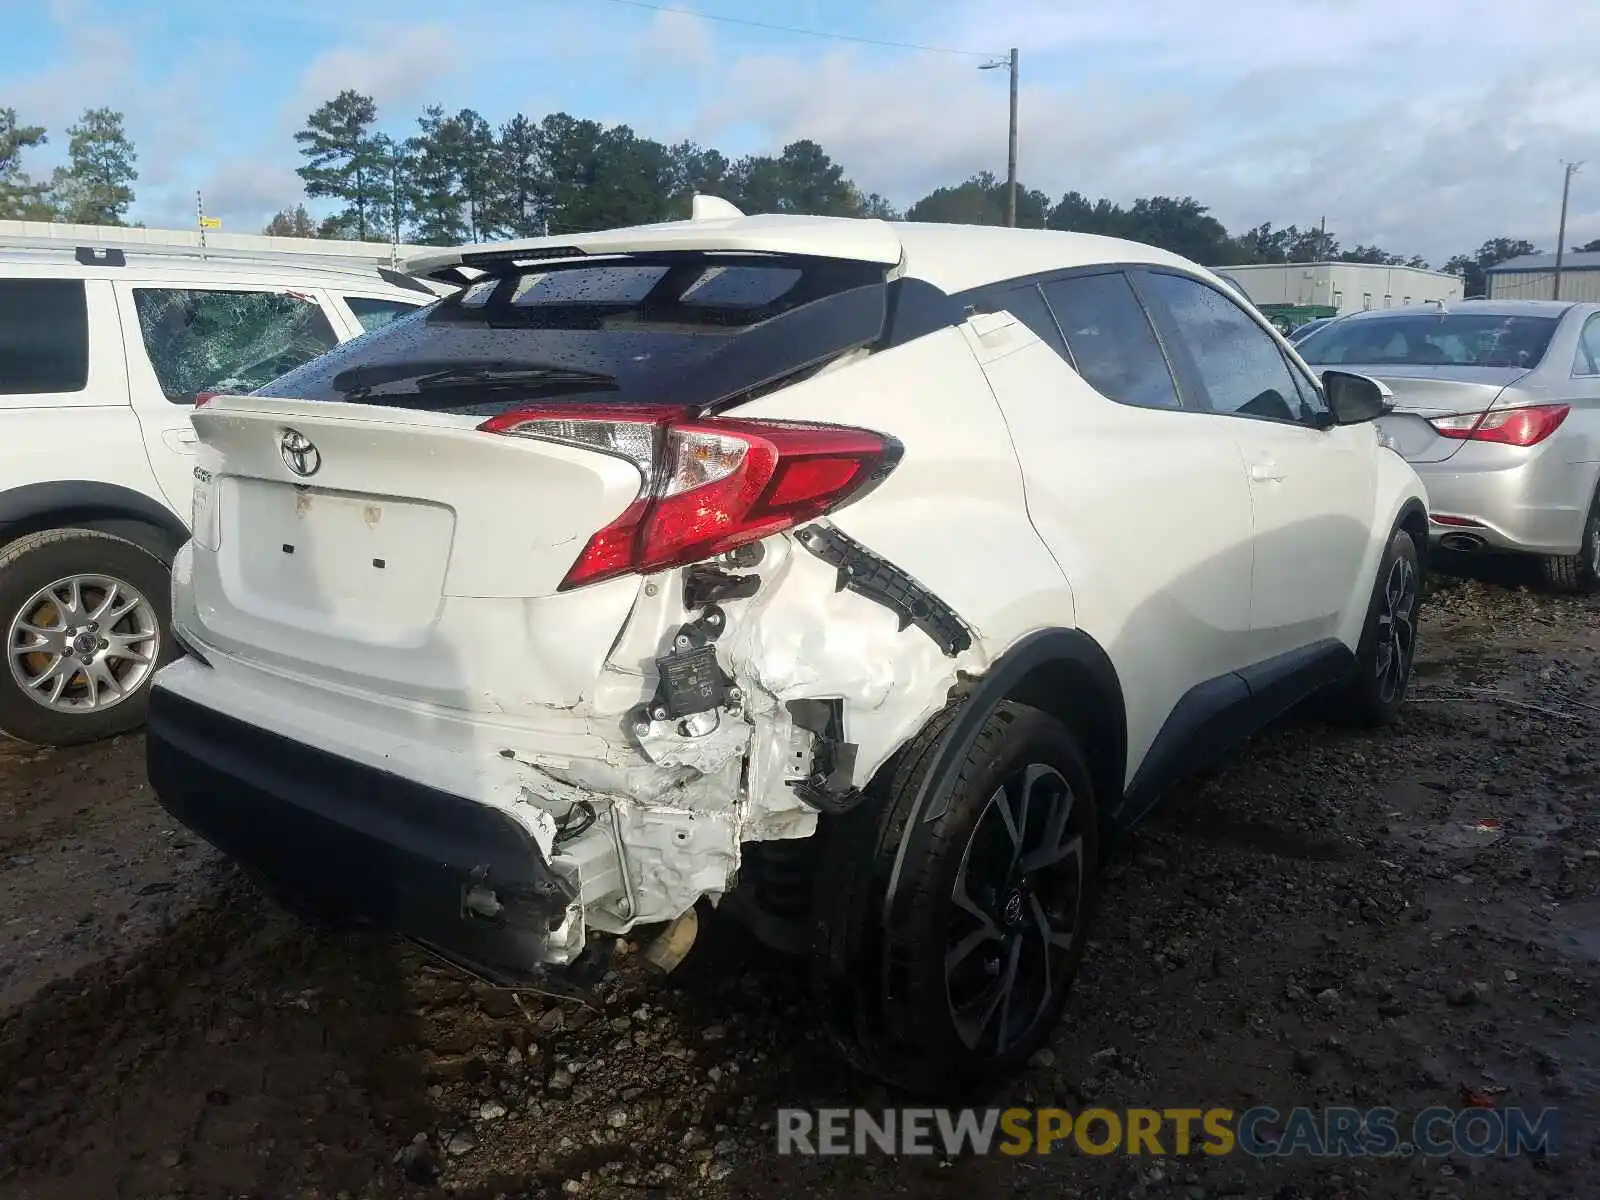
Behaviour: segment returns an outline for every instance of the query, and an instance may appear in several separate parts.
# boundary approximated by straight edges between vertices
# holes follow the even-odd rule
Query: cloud
[[[1366,242],[1439,262],[1502,233],[1553,246],[1562,157],[1600,162],[1600,80],[1570,49],[1600,42],[1600,7],[1524,0],[1513,10],[1494,0],[1234,0],[1225,6],[1189,0],[1141,0],[1090,8],[1047,0],[969,1],[906,31],[907,41],[983,50],[1021,46],[1019,176],[1056,197],[1069,188],[1126,202],[1141,194],[1193,195],[1236,231],[1265,221],[1306,226],[1323,216],[1344,245]],[[978,72],[968,57],[798,47],[792,56],[750,55],[732,62],[698,115],[704,137],[748,130],[774,147],[799,136],[819,140],[862,187],[908,203],[936,186],[984,169],[1004,173],[1006,122],[1005,72]],[[1593,237],[1592,204],[1574,203],[1568,241]]]
[[[715,39],[709,22],[691,13],[680,11],[663,11],[655,13],[646,30],[634,41],[631,55],[637,75],[644,78],[663,76],[681,78],[684,69],[703,71],[712,66],[715,52]]]
[[[374,98],[382,121],[398,110],[407,112],[419,102],[431,99],[430,92],[439,80],[460,67],[455,36],[451,29],[434,24],[391,26],[377,40],[354,46],[340,46],[324,52],[308,64],[284,109],[283,120],[294,130],[302,126],[308,113],[347,88]]]

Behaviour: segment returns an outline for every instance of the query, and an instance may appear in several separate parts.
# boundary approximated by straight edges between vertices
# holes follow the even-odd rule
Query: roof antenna
[[[719,197],[707,194],[697,193],[693,195],[691,209],[691,221],[703,221],[740,218],[747,215],[731,203]]]

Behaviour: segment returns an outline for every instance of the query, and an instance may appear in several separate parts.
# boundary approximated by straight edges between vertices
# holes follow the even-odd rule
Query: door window
[[[248,393],[335,347],[339,340],[316,298],[292,292],[211,290],[137,287],[132,291],[144,345],[162,392],[174,403],[192,403],[201,392]]]
[[[421,306],[394,300],[346,295],[344,299],[365,333],[379,328],[402,316],[415,311]]]
[[[81,392],[87,387],[89,347],[87,308],[83,281],[74,279],[0,279],[0,396],[54,394]]]
[[[1108,273],[1068,277],[1046,282],[1042,289],[1064,336],[1078,372],[1095,389],[1113,401],[1138,407],[1172,409],[1180,407],[1179,397],[1163,350],[1143,307],[1123,273]]]
[[[1298,379],[1276,341],[1229,298],[1217,290],[1192,278],[1153,272],[1140,278],[1176,343],[1190,363],[1206,404],[1215,413],[1310,423],[1321,402],[1309,380]]]

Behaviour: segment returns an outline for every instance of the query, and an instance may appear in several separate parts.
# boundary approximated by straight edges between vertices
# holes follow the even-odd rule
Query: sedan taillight
[[[1570,405],[1559,404],[1529,406],[1455,415],[1431,419],[1430,423],[1441,437],[1528,447],[1545,440],[1561,425],[1570,411]]]

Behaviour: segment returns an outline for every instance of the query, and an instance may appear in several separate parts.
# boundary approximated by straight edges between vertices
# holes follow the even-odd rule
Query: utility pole
[[[1006,225],[1014,228],[1017,224],[1017,183],[1019,54],[1017,48],[1011,48],[1008,57],[981,64],[980,69],[986,70],[1003,68],[1009,71],[1009,116],[1007,186]]]
[[[1552,299],[1559,300],[1563,261],[1568,202],[1572,177],[1583,166],[1581,162],[1567,162],[1565,168],[1554,270],[1553,293]]]
[[[1017,169],[1018,145],[1018,48],[1011,48],[1009,63],[1010,86],[1009,109],[1008,176],[1007,225],[1014,228],[1017,224]]]

